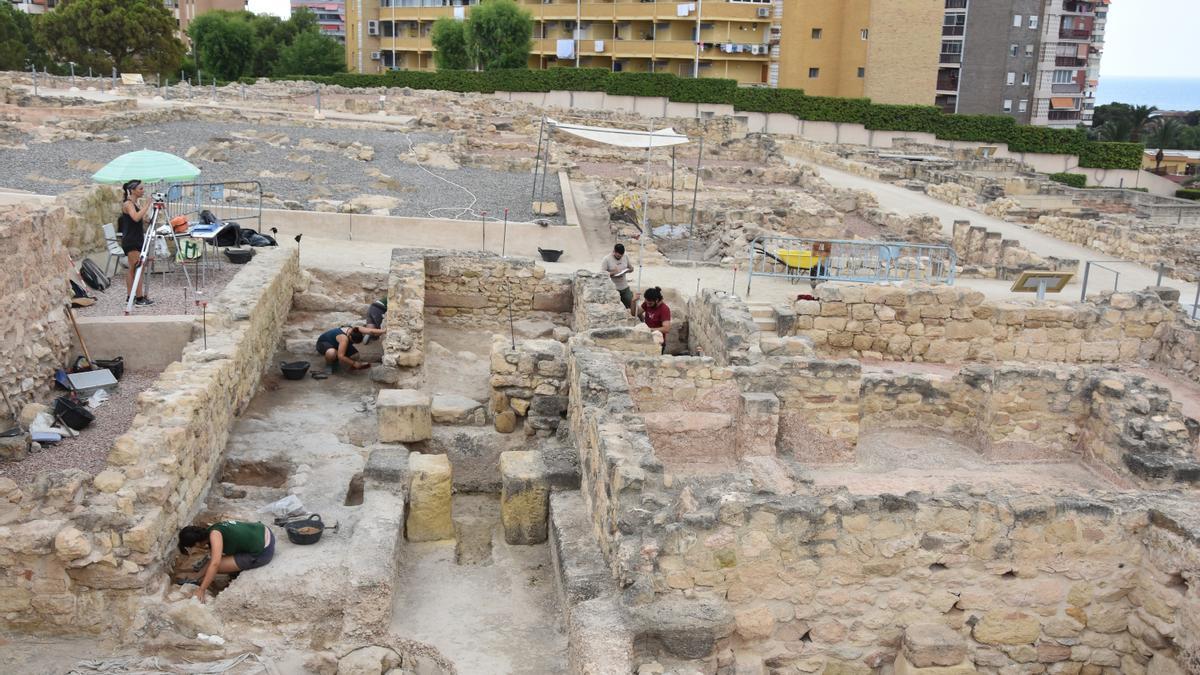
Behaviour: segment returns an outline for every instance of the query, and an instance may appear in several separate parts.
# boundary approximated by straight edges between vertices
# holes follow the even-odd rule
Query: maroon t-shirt
[[[671,313],[669,308],[665,303],[661,302],[655,307],[651,308],[644,301],[641,307],[646,325],[652,328],[657,328],[662,327],[663,323],[671,320]]]

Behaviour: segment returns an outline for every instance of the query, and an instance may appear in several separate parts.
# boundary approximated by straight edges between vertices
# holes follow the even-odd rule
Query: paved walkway
[[[1082,246],[1062,241],[1026,228],[1022,225],[996,218],[974,210],[949,204],[920,193],[890,183],[879,181],[823,166],[816,165],[822,176],[836,187],[867,190],[875,194],[882,208],[907,216],[921,214],[934,215],[941,220],[944,235],[951,236],[954,220],[966,220],[1021,242],[1023,246],[1039,255],[1079,259],[1081,263],[1081,270],[1063,295],[1063,299],[1077,300],[1080,287],[1083,262],[1107,260],[1113,258]],[[1130,262],[1110,266],[1120,271],[1119,290],[1137,290],[1154,285],[1157,280],[1157,272],[1148,266]],[[1110,271],[1093,269],[1088,291],[1112,288],[1114,276]],[[1196,284],[1164,277],[1163,285],[1180,289],[1183,299],[1190,302],[1196,291]],[[975,280],[962,280],[955,283],[976,288]]]

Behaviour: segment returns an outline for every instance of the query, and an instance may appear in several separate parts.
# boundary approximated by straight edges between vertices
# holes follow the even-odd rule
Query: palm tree
[[[1148,132],[1146,139],[1147,147],[1158,149],[1172,149],[1178,146],[1181,128],[1181,124],[1177,119],[1159,117],[1145,127],[1145,131]]]
[[[1130,111],[1130,120],[1132,124],[1132,131],[1130,139],[1135,142],[1140,140],[1142,132],[1151,118],[1154,112],[1158,110],[1156,106],[1148,106],[1140,105],[1138,106],[1133,106]]]
[[[1127,142],[1131,140],[1133,128],[1133,124],[1129,118],[1125,117],[1116,117],[1105,122],[1097,131],[1098,135],[1101,140],[1113,142]]]

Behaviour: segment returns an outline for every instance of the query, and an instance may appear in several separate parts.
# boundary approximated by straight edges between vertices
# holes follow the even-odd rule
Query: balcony
[[[539,20],[574,20],[578,17],[582,20],[626,20],[695,21],[697,17],[694,11],[685,16],[678,16],[676,3],[620,2],[583,2],[577,5],[573,2],[530,3],[523,6]],[[771,18],[759,16],[759,9],[770,9],[770,5],[747,3],[725,3],[707,3],[701,9],[701,20],[709,21],[769,22]]]
[[[1054,64],[1059,67],[1065,67],[1080,68],[1087,67],[1088,63],[1088,60],[1075,57],[1063,56],[1057,56]]]
[[[1061,121],[1080,120],[1082,117],[1081,111],[1059,110],[1050,110],[1047,118],[1051,121]]]
[[[940,56],[940,63],[945,64],[961,64],[962,56],[960,53],[942,53]]]
[[[1051,88],[1052,93],[1056,94],[1075,95],[1082,95],[1082,87],[1077,83],[1054,83]]]
[[[1060,39],[1083,40],[1087,40],[1091,38],[1092,33],[1091,29],[1061,28],[1059,32]]]
[[[945,37],[959,37],[965,35],[965,26],[960,26],[944,25],[942,29],[942,35]]]
[[[966,9],[968,6],[968,0],[945,0],[945,9]]]
[[[957,92],[959,88],[959,79],[960,71],[957,69],[946,69],[939,71],[936,87],[938,92]]]
[[[1078,0],[1064,0],[1063,5],[1063,12],[1079,14],[1094,14],[1095,10],[1095,3]]]

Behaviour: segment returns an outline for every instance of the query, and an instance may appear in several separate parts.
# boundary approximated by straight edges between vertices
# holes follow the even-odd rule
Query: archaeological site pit
[[[1091,175],[1101,189],[1069,189],[1046,175],[1076,168],[1079,159],[695,103],[582,92],[480,94],[325,86],[296,81],[197,89],[41,78],[37,94],[27,73],[0,73],[0,334],[4,334],[0,454],[0,652],[6,673],[274,673],[326,675],[570,674],[833,675],[1200,675],[1200,254],[1200,205],[1161,195],[1152,175]],[[121,189],[91,180],[112,158],[140,148],[173,154],[200,169],[197,180],[159,185],[169,216],[230,220],[275,242],[207,241],[186,221],[146,269],[152,305],[128,304],[123,251],[112,252],[104,229],[121,213]],[[179,551],[180,528],[232,520],[268,525],[276,548],[269,565],[217,573],[199,601],[204,550]],[[31,442],[40,424],[58,428],[56,370],[70,371],[86,347],[89,362],[123,357],[124,372],[77,437]],[[601,260],[622,243],[635,293],[659,287],[672,314],[665,341],[628,311]],[[363,325],[374,302],[387,301],[382,335],[355,345],[366,369],[330,368],[314,343],[329,329]],[[112,286],[70,311],[68,284],[85,258],[112,272]],[[320,515],[320,540],[297,544],[277,516]],[[1149,192],[1122,189],[1137,177]]]

